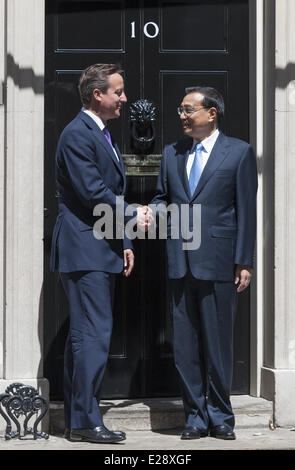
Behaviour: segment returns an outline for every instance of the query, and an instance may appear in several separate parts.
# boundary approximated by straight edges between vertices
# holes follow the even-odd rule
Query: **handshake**
[[[154,224],[154,221],[153,212],[151,208],[147,206],[138,206],[137,209],[137,219],[136,217],[137,222],[137,226],[143,231],[148,231],[150,227]]]

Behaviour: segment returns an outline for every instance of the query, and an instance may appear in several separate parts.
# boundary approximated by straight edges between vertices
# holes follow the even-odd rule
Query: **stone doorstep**
[[[119,429],[127,431],[136,430],[154,430],[180,428],[184,427],[184,413],[181,399],[177,398],[158,398],[146,399],[123,400],[101,400],[100,407],[104,420],[104,424],[111,429]],[[254,397],[247,395],[232,396],[231,399],[236,421],[236,428],[255,428],[268,427],[273,414],[273,409],[272,402],[261,398]],[[50,402],[50,433],[55,434],[63,433],[64,429],[64,411],[62,402]]]

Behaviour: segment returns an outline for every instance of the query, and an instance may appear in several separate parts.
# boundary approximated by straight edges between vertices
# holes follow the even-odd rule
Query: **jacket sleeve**
[[[235,260],[235,264],[245,265],[253,267],[254,263],[254,255],[256,235],[256,198],[258,182],[257,175],[257,166],[255,153],[252,147],[248,145],[241,159],[236,176],[236,202],[237,224],[237,236]]]
[[[149,205],[152,208],[155,220],[156,226],[158,228],[164,224],[164,227],[167,226],[167,221],[169,223],[167,217],[167,206],[169,203],[169,194],[168,183],[167,168],[168,146],[166,146],[163,151],[159,173],[157,181],[156,189],[156,193]],[[160,222],[162,219],[162,225]],[[168,216],[169,219],[169,213]]]
[[[152,200],[150,203],[151,204],[159,205],[157,204],[163,204],[167,205],[168,199],[168,195],[167,172],[167,157],[168,151],[167,146],[166,146],[163,151],[160,168],[157,181],[156,189],[156,193]]]

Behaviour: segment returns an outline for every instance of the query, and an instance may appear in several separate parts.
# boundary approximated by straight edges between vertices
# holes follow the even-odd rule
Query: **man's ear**
[[[97,88],[96,87],[93,91],[93,97],[95,101],[99,101],[100,102],[101,100],[101,96],[102,94],[101,90],[100,90]]]
[[[209,115],[210,121],[213,121],[217,119],[217,109],[215,107],[211,107],[209,110]]]

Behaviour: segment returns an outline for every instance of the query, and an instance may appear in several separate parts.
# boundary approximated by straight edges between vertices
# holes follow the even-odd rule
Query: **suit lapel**
[[[119,159],[119,163],[121,170],[125,171],[124,170],[124,165],[123,158],[119,149],[118,144],[114,141],[113,140],[113,145],[115,149]]]
[[[99,141],[101,145],[104,149],[122,175],[123,179],[124,177],[124,170],[123,166],[121,162],[122,158],[120,152],[118,153],[119,148],[115,146],[119,158],[119,162],[115,154],[107,140],[104,134],[92,118],[82,111],[81,110],[80,115],[81,119],[85,121],[87,124],[93,131],[96,137]]]
[[[193,140],[191,138],[188,143],[188,145],[186,149],[183,154],[178,156],[178,169],[180,180],[183,184],[186,193],[189,199],[191,199],[190,190],[188,181],[186,168],[187,166],[187,162],[190,152],[192,145]]]
[[[204,187],[210,178],[226,157],[228,153],[228,147],[226,137],[220,132],[216,142],[212,150],[201,176],[195,191],[191,198],[192,200],[196,198]]]
[[[122,193],[124,194],[125,193],[126,185],[126,178],[124,164],[123,158],[118,146],[116,142],[114,141],[113,140],[113,144],[119,159],[119,162],[117,161],[121,170],[121,173],[123,177],[124,185]]]

